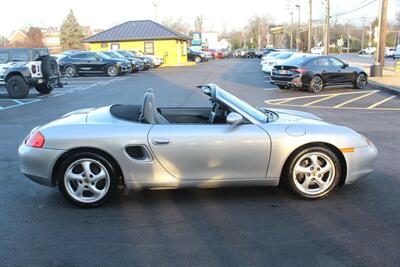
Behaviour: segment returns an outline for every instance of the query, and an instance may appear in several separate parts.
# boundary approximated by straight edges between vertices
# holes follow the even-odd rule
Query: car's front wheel
[[[77,76],[78,72],[75,66],[71,65],[69,65],[64,68],[64,76],[70,78]]]
[[[327,148],[322,146],[311,146],[303,149],[297,152],[290,158],[283,178],[286,184],[293,193],[303,198],[312,199],[320,198],[325,196],[334,189],[340,179],[341,173],[340,161],[334,152]]]
[[[110,65],[109,67],[108,65],[106,72],[107,70],[107,75],[111,77],[115,77],[119,75],[120,73],[118,67],[114,65]]]
[[[116,175],[111,163],[105,158],[94,153],[85,152],[73,155],[66,159],[59,170],[57,180],[59,190],[67,201],[79,207],[88,208],[99,206],[110,199],[116,187]]]
[[[355,81],[353,85],[353,88],[358,89],[362,89],[366,86],[367,82],[367,78],[366,74],[363,73],[359,73],[357,76]]]
[[[201,57],[197,56],[195,58],[195,63],[200,63],[201,61]]]
[[[311,80],[309,86],[308,91],[312,93],[318,93],[322,90],[324,85],[323,80],[321,76],[315,75]]]

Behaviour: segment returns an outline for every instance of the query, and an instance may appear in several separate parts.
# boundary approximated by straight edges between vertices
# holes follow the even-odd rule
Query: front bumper
[[[372,144],[369,146],[360,148],[356,148],[354,152],[350,153],[343,153],[347,164],[347,176],[344,184],[350,184],[358,179],[363,177],[373,172],[373,164],[377,157],[378,153],[377,148]]]
[[[23,174],[33,181],[40,184],[48,186],[54,186],[54,183],[52,181],[52,173],[54,165],[57,160],[64,152],[64,150],[49,149],[41,148],[37,148],[29,147],[22,143],[18,149],[19,162],[20,164],[20,169]]]

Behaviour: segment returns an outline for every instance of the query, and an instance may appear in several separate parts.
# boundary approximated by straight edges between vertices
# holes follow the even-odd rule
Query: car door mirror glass
[[[347,63],[343,63],[342,68],[347,68],[348,66],[348,64]]]
[[[243,122],[243,117],[239,114],[235,112],[231,112],[231,114],[230,112],[226,119],[227,124],[233,125],[235,125],[233,126],[238,125]]]

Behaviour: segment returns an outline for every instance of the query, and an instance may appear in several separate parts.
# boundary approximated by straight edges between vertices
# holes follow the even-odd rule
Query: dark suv
[[[78,52],[67,55],[59,59],[59,65],[61,70],[66,77],[72,77],[76,76],[80,74],[106,74],[109,76],[114,77],[122,74],[129,73],[133,70],[131,64],[128,60],[123,59],[113,58],[101,52],[92,52],[87,51],[83,52]]]
[[[48,94],[52,91],[54,87],[62,87],[60,80],[59,68],[55,57],[50,57],[48,49],[44,48],[6,48],[4,49],[0,49],[0,84],[6,85],[7,91],[10,97],[18,99],[26,97],[32,87],[35,87],[38,92],[44,94]]]

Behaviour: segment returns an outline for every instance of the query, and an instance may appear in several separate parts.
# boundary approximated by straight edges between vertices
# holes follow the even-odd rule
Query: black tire
[[[112,196],[116,188],[117,182],[117,178],[116,173],[111,163],[105,158],[95,153],[89,152],[83,152],[75,154],[69,157],[62,163],[60,167],[57,171],[57,177],[56,177],[59,190],[65,199],[72,204],[81,208],[91,208],[99,206],[103,204],[109,200]],[[72,196],[69,192],[66,186],[66,183],[70,183],[65,181],[66,177],[66,172],[70,167],[71,165],[80,160],[84,160],[86,159],[93,160],[102,164],[106,169],[108,173],[109,179],[109,184],[108,189],[106,192],[99,200],[91,202],[85,202],[79,201]],[[83,189],[82,196],[84,191],[89,191],[89,189]],[[81,179],[90,180],[83,178]]]
[[[44,56],[40,58],[41,62],[41,69],[43,77],[47,80],[50,77],[59,75],[59,69],[58,64],[55,57],[48,56]]]
[[[24,98],[29,94],[29,90],[31,86],[25,81],[23,77],[17,75],[9,78],[6,83],[6,88],[8,93],[11,98],[20,99]]]
[[[78,71],[76,67],[73,65],[66,65],[63,69],[64,76],[70,78],[72,78],[78,75]]]
[[[278,85],[278,86],[280,90],[283,90],[290,89],[286,86],[282,85]]]
[[[114,65],[111,65],[106,68],[106,74],[110,77],[115,77],[120,75],[120,72],[118,66]]]
[[[367,84],[368,77],[367,76],[365,73],[359,73],[356,77],[356,78],[353,84],[353,88],[356,89],[361,89],[365,88],[365,87]]]
[[[299,151],[294,152],[285,165],[282,178],[284,183],[290,191],[299,197],[306,199],[316,199],[321,198],[326,196],[335,188],[339,181],[341,176],[341,167],[340,162],[336,154],[330,149],[326,147],[322,146],[311,146],[299,150]],[[306,174],[302,177],[301,173],[299,176],[295,175],[295,168],[298,162],[309,155],[323,155],[330,159],[331,163],[330,164],[334,170],[333,174],[329,173],[328,175],[324,174],[319,178],[319,174],[318,173],[321,169],[315,170],[317,174],[313,173],[314,170],[312,168],[307,175],[311,182],[307,188],[310,190],[319,190],[315,188],[310,188],[310,186],[319,186],[316,180],[318,179],[326,179],[328,183],[325,189],[320,192],[316,191],[313,193],[309,193],[302,191],[305,189],[298,189],[303,188],[299,181],[304,178],[303,183],[305,182]],[[321,168],[324,161],[323,158],[318,158],[318,163],[321,164]],[[314,181],[314,184],[310,184]]]
[[[40,93],[43,94],[47,94],[51,93],[54,88],[52,87],[50,87],[45,83],[41,84],[39,84],[35,85],[35,89]]]
[[[318,93],[323,89],[324,83],[322,77],[318,75],[315,75],[311,80],[308,89],[309,92],[314,93]]]

